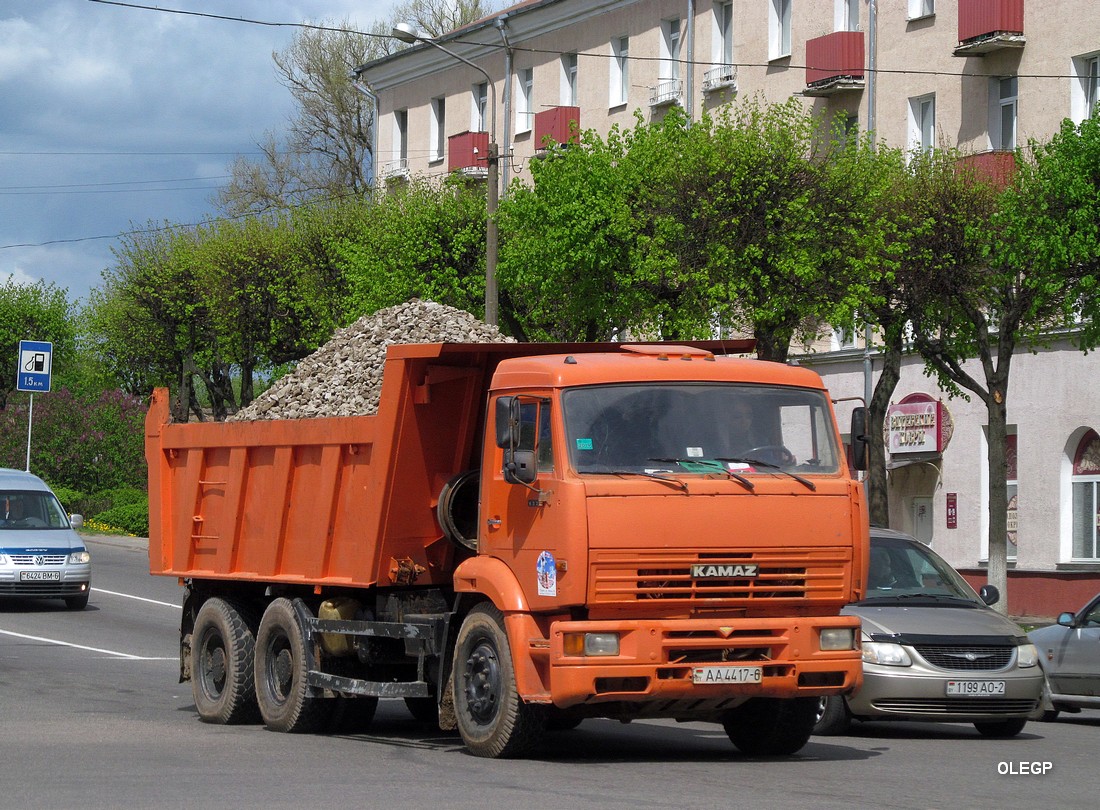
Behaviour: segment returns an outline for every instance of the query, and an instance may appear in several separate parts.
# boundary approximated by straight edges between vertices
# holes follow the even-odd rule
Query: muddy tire
[[[240,724],[257,722],[260,718],[254,687],[254,669],[256,620],[254,614],[244,605],[231,600],[211,598],[202,605],[196,617],[191,642],[191,679],[193,696],[200,720],[214,724]]]
[[[482,603],[467,615],[458,634],[452,677],[457,727],[466,746],[476,756],[495,758],[507,758],[519,756],[535,745],[543,733],[545,717],[540,707],[526,704],[520,699],[517,689],[511,653],[501,612],[490,603]]]
[[[264,723],[270,730],[291,733],[306,733],[316,731],[322,726],[333,707],[332,701],[316,695],[306,682],[310,654],[292,602],[280,597],[269,604],[260,622],[256,640],[255,681],[256,697]]]
[[[809,739],[817,722],[820,699],[813,697],[788,699],[766,698],[756,698],[729,712],[723,722],[723,726],[732,743],[743,753],[749,756],[781,756],[793,754],[801,749]]]

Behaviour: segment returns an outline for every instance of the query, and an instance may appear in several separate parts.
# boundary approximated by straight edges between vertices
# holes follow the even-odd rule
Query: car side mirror
[[[537,479],[537,467],[535,450],[515,450],[510,453],[506,452],[505,456],[504,479],[510,483],[530,485]]]
[[[1057,624],[1063,626],[1070,627],[1073,625],[1075,618],[1075,614],[1072,612],[1061,612],[1057,618]]]
[[[78,514],[70,514],[69,518],[72,529],[79,529],[83,528],[84,522],[82,515]]]
[[[506,449],[513,448],[520,442],[520,422],[519,399],[513,396],[501,396],[496,400],[495,423],[495,440],[498,447]]]
[[[989,584],[983,584],[979,591],[979,596],[986,605],[991,606],[997,603],[1000,599],[1000,594],[996,586]]]

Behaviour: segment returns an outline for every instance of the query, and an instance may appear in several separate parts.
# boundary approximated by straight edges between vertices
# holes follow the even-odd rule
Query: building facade
[[[1100,14],[1081,0],[725,0],[528,0],[437,40],[438,46],[423,43],[363,66],[359,73],[378,99],[374,173],[380,185],[457,172],[485,178],[490,143],[498,145],[501,194],[515,176],[524,177],[540,151],[568,141],[573,127],[606,132],[659,118],[676,104],[691,118],[741,98],[802,99],[810,111],[843,116],[849,127],[908,149],[957,148],[991,177],[1010,171],[1015,147],[1051,138],[1066,118],[1078,123],[1100,102]],[[1067,338],[1038,353],[1020,352],[1014,360],[1009,398],[1010,510],[1010,613],[1048,616],[1080,607],[1100,586],[1100,361],[1075,349]],[[922,360],[909,357],[895,395],[892,422],[904,436],[888,455],[892,525],[930,543],[975,582],[984,581],[988,520],[985,412],[980,400],[949,399],[923,371]],[[837,333],[828,349],[801,359],[821,373],[837,397],[861,397],[876,365],[855,336]]]

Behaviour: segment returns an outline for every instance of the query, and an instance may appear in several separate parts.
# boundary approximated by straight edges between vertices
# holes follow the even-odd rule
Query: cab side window
[[[537,471],[542,472],[553,472],[554,468],[553,450],[551,436],[551,409],[549,400],[525,401],[520,405],[520,441],[517,449],[533,451],[537,451]]]

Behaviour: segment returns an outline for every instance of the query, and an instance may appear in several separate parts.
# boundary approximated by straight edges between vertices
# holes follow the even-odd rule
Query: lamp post
[[[498,322],[498,296],[496,280],[496,271],[498,247],[498,235],[496,217],[499,193],[498,160],[498,146],[496,140],[496,93],[494,83],[488,72],[473,62],[443,46],[433,39],[422,35],[409,23],[400,23],[392,28],[392,37],[406,43],[424,42],[478,71],[485,76],[490,94],[491,114],[490,142],[488,146],[487,167],[486,240],[485,323],[496,326]]]

